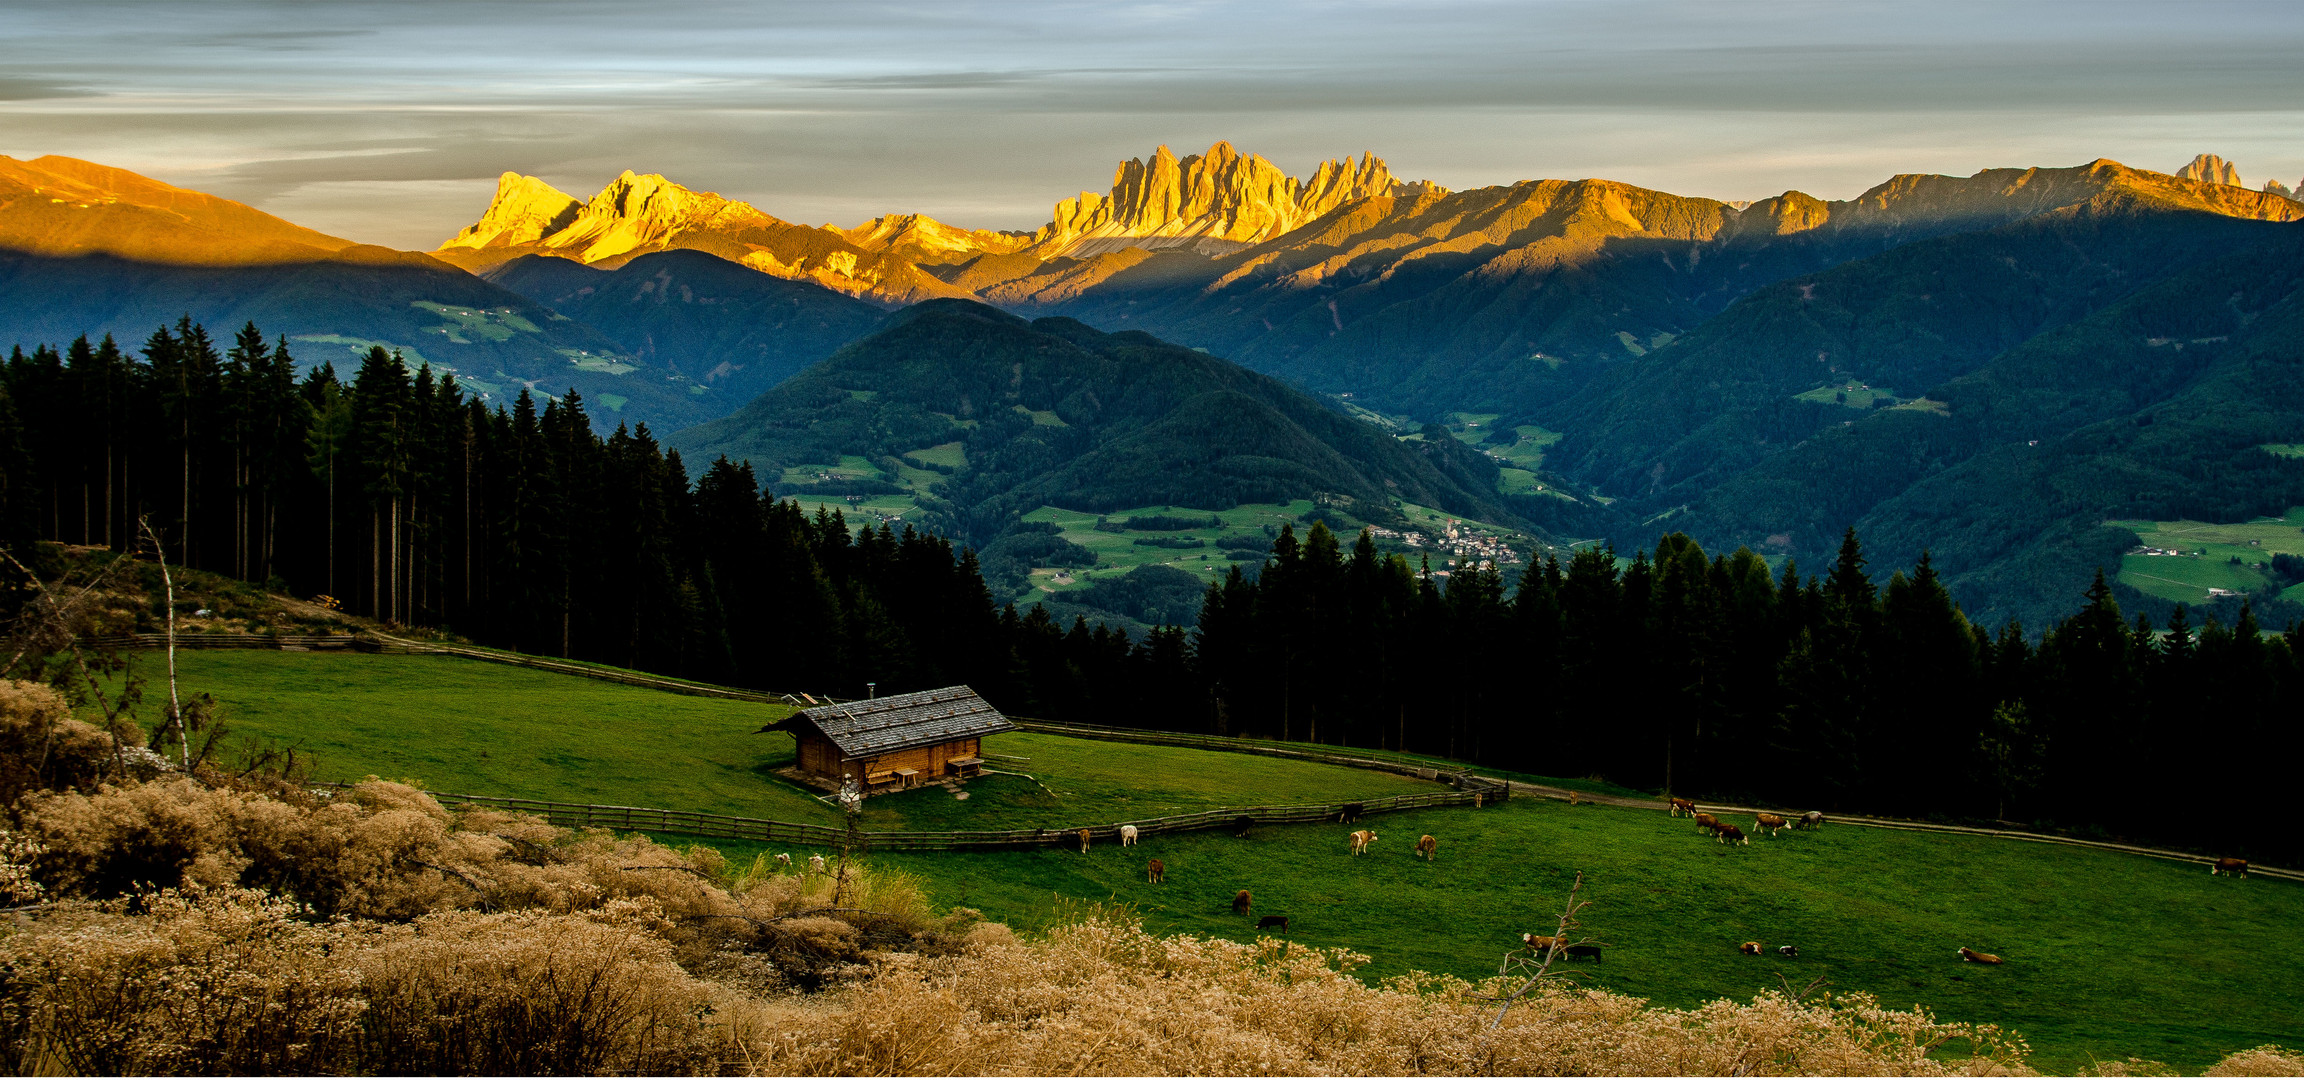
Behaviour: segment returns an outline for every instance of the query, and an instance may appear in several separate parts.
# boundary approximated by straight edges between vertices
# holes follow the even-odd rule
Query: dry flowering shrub
[[[368,1006],[366,1055],[374,1068],[401,1073],[460,1075],[666,1074],[690,1071],[711,1056],[703,1024],[711,989],[674,962],[672,946],[656,934],[666,926],[661,909],[645,901],[616,901],[586,915],[442,913],[373,931],[354,958]]]
[[[0,1065],[12,1073],[141,1074],[301,1074],[335,1071],[356,1043],[361,1007],[355,974],[330,953],[340,940],[339,928],[307,922],[293,905],[248,890],[213,893],[171,890],[43,918],[37,930],[0,936],[0,962],[6,972],[0,1012],[9,1035]]]
[[[1767,994],[1747,1005],[1721,1001],[1693,1010],[1652,1009],[1638,998],[1556,987],[1526,999],[1494,1027],[1494,999],[1503,987],[1419,974],[1372,987],[1349,974],[1364,958],[1346,951],[1148,934],[1134,921],[1107,915],[1055,930],[1038,942],[991,934],[956,957],[895,957],[869,982],[827,996],[722,1009],[716,1018],[737,1059],[755,1072],[783,1074],[1521,1075],[1850,1074],[1893,1075],[2003,1074],[2021,1069],[2022,1044],[1990,1029],[1940,1023],[1923,1012],[1889,1011],[1858,995],[1832,1006]],[[1929,1057],[1956,1044],[1972,1056]]]
[[[2304,1076],[2304,1054],[2289,1051],[2279,1045],[2264,1045],[2230,1054],[2206,1071],[2204,1075],[2214,1077],[2284,1077]]]
[[[121,754],[131,749],[141,751],[142,733],[123,721],[120,743],[99,728],[72,717],[70,704],[52,687],[22,681],[0,680],[0,808],[12,804],[26,793],[44,789],[89,790],[105,777],[121,777]],[[139,761],[152,755],[139,754]]]
[[[0,903],[15,904],[29,904],[39,899],[46,889],[33,875],[32,861],[47,850],[45,846],[30,838],[0,828]]]

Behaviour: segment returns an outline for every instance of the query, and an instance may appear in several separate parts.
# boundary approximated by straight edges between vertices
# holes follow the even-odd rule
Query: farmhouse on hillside
[[[868,789],[908,787],[953,776],[973,776],[982,768],[981,739],[1016,727],[970,688],[964,685],[805,709],[760,731],[785,730],[797,741],[798,769],[811,778],[835,785],[852,775]]]

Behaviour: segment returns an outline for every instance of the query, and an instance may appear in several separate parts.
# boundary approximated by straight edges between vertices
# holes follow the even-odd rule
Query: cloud
[[[32,77],[0,74],[0,101],[25,101],[88,96],[94,92],[84,87],[69,85],[66,81]]]

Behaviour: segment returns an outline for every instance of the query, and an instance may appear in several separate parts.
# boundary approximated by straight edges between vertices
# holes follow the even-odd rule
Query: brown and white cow
[[[2234,858],[2218,858],[2211,867],[2211,876],[2222,874],[2232,876],[2245,877],[2248,865],[2247,860]]]
[[[1715,828],[1714,833],[1717,842],[1725,844],[1738,844],[1749,846],[1749,841],[1744,832],[1736,826],[1720,822]]]
[[[1435,855],[1437,842],[1435,837],[1427,834],[1420,837],[1415,846],[1415,853],[1427,861],[1433,861]]]
[[[1763,948],[1760,942],[1754,941],[1746,941],[1739,946],[1739,951],[1742,955],[1753,956],[1763,955]]]
[[[1989,965],[1998,965],[2004,962],[2002,958],[1994,954],[1983,953],[1977,952],[1966,947],[1960,947],[1957,953],[1963,961],[1972,962]]]
[[[1694,818],[1700,832],[1709,832],[1715,829],[1719,824],[1718,819],[1709,813],[1695,813]]]
[[[1365,854],[1370,844],[1379,838],[1374,830],[1356,830],[1350,835],[1351,854],[1355,856]]]
[[[1245,915],[1250,911],[1252,900],[1250,891],[1246,889],[1240,889],[1232,900],[1232,908],[1235,914]]]
[[[1825,822],[1825,815],[1819,811],[1809,811],[1804,814],[1794,823],[1794,827],[1800,829],[1811,829],[1821,827]]]
[[[1164,883],[1165,866],[1162,860],[1155,858],[1148,861],[1148,875],[1149,883],[1154,884]]]
[[[1692,816],[1696,813],[1694,800],[1671,796],[1668,811],[1669,816],[1679,816],[1683,811]]]
[[[1091,830],[1083,828],[1076,831],[1081,852],[1085,854],[1089,851],[1092,837]]]
[[[1784,817],[1771,813],[1756,813],[1755,832],[1765,829],[1773,838],[1779,830],[1788,826],[1789,822]]]
[[[1533,951],[1538,957],[1555,948],[1556,940],[1553,936],[1537,935],[1530,933],[1524,933],[1522,938],[1524,945]]]
[[[1138,840],[1139,830],[1136,825],[1122,825],[1119,829],[1119,838],[1122,846],[1135,846]]]

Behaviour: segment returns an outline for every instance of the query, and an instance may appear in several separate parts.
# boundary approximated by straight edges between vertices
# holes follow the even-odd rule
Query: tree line
[[[38,539],[129,550],[150,521],[170,562],[251,580],[393,623],[444,627],[486,644],[762,689],[861,695],[968,682],[1009,713],[1095,723],[1241,734],[1434,754],[1542,776],[1598,776],[1630,787],[1791,807],[2066,824],[2242,852],[2296,853],[2255,763],[2296,760],[2303,640],[2262,635],[2245,608],[2232,626],[2125,619],[2101,577],[2071,615],[2039,635],[1969,622],[1926,560],[1877,582],[1852,531],[1822,579],[1741,551],[1719,556],[1676,534],[1626,561],[1600,547],[1532,564],[1514,586],[1481,565],[1440,573],[1379,552],[1364,531],[1349,549],[1324,523],[1280,532],[1259,571],[1234,570],[1203,597],[1196,628],[1127,633],[995,603],[973,551],[910,527],[861,528],[769,493],[749,464],[715,459],[692,484],[685,463],[640,424],[600,435],[578,394],[491,403],[383,348],[370,348],[348,382],[325,362],[300,377],[287,345],[246,326],[223,348],[190,319],[155,331],[133,355],[109,339],[11,354],[0,391],[0,539],[21,552]]]

